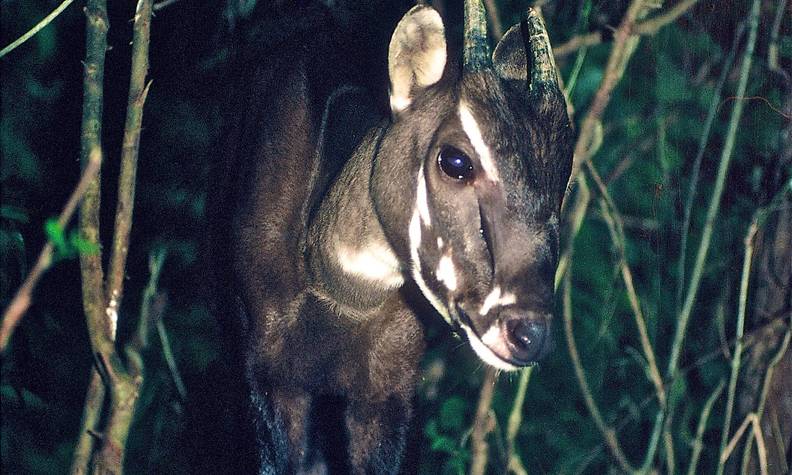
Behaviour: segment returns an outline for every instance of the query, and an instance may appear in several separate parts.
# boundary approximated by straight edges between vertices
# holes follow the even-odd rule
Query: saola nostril
[[[506,332],[509,344],[513,353],[513,357],[518,361],[525,364],[536,361],[545,355],[549,332],[547,322],[543,319],[527,319],[521,318],[506,321]]]

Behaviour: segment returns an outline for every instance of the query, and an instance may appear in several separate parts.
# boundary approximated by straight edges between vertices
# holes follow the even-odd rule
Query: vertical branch
[[[144,104],[148,90],[145,80],[148,70],[148,57],[152,0],[138,0],[134,19],[131,76],[123,144],[112,252],[107,283],[107,305],[106,312],[113,324],[110,336],[114,336],[118,308],[122,293],[133,207],[138,149]],[[111,405],[102,447],[96,458],[95,473],[120,473],[123,469],[127,440],[143,379],[142,364],[139,354],[140,345],[134,342],[128,348],[129,371],[124,370],[118,361],[118,355],[114,353],[110,362],[113,368],[110,384]],[[155,282],[159,271],[152,268],[152,278]]]
[[[705,403],[697,426],[696,435],[692,445],[692,451],[691,458],[687,473],[689,475],[695,475],[698,462],[703,446],[703,435],[706,428],[710,413],[713,406],[721,394],[725,384],[725,381],[721,380],[721,381]]]
[[[527,473],[521,461],[519,456],[515,451],[515,443],[518,430],[522,422],[523,412],[523,407],[528,385],[533,367],[524,368],[520,373],[520,377],[516,394],[508,420],[507,427],[507,450],[508,470],[518,474]]]
[[[494,392],[495,384],[497,380],[497,373],[495,368],[488,366],[486,369],[484,380],[482,384],[471,437],[472,449],[472,459],[469,473],[472,475],[482,475],[485,473],[488,460],[488,452],[489,448],[486,438],[493,428],[494,422],[490,413],[490,408]]]
[[[722,151],[714,188],[707,211],[706,220],[696,258],[694,267],[682,310],[679,316],[676,331],[674,336],[667,374],[671,377],[676,376],[678,363],[689,319],[703,272],[704,263],[707,256],[716,218],[718,213],[721,199],[736,137],[736,131],[743,111],[743,101],[736,101],[730,119],[725,142]],[[742,63],[739,82],[734,96],[739,97],[744,96],[750,71],[757,34],[760,4],[759,0],[753,0],[749,20],[750,26],[748,40]]]
[[[563,314],[565,334],[568,348],[579,386],[584,397],[584,401],[590,413],[595,424],[602,435],[612,455],[619,465],[622,471],[630,473],[635,471],[627,459],[618,441],[615,430],[607,425],[601,415],[589,387],[574,338],[572,322],[571,277],[571,270],[567,270],[564,276],[563,295]]]
[[[100,252],[80,254],[83,304],[90,338],[94,352],[112,353],[112,342],[110,331],[104,311],[105,297],[103,286],[103,275],[101,245],[99,230],[100,186],[101,176],[100,171],[89,185],[81,204],[79,227],[82,238],[96,247]],[[90,157],[96,156],[101,162],[102,156],[101,134],[102,128],[103,84],[105,53],[107,49],[107,33],[109,26],[105,0],[89,0],[85,9],[86,19],[86,59],[84,65],[84,90],[81,147],[82,167],[87,167]]]
[[[100,419],[105,398],[105,386],[97,369],[92,367],[91,373],[84,406],[80,432],[74,454],[70,471],[70,475],[84,475],[88,473],[88,469],[95,444],[97,430]]]
[[[574,152],[574,158],[570,181],[574,180],[583,161],[587,161],[596,151],[598,147],[593,146],[596,131],[601,128],[601,119],[605,109],[610,101],[612,93],[622,76],[628,62],[636,48],[640,38],[630,34],[637,19],[645,13],[645,0],[633,0],[614,35],[614,45],[606,66],[603,78],[586,115],[582,122]]]
[[[748,288],[754,245],[754,241],[758,228],[757,216],[755,216],[749,228],[745,241],[745,251],[740,286],[739,302],[736,331],[736,340],[734,352],[731,363],[731,371],[727,395],[727,401],[721,436],[720,453],[723,453],[728,441],[735,396],[737,381],[740,369],[743,346],[743,338]],[[717,473],[722,473],[724,468],[722,461],[718,466]]]
[[[144,103],[149,89],[146,80],[148,72],[149,34],[152,9],[152,1],[140,0],[137,5],[134,20],[134,26],[131,73],[120,170],[113,242],[107,289],[111,307],[119,306],[122,296],[124,278],[134,204],[136,172]]]

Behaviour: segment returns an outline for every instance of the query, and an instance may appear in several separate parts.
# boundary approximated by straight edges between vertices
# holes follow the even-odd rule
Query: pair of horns
[[[487,26],[484,6],[481,0],[465,0],[464,23],[463,71],[472,72],[493,68],[502,78],[516,80],[527,80],[529,89],[533,91],[541,90],[546,91],[559,89],[555,66],[548,34],[541,16],[534,8],[529,8],[525,20],[509,29],[505,34],[496,48],[495,53],[491,56],[487,36]]]

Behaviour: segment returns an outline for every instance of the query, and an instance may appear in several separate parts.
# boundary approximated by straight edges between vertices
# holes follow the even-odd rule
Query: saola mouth
[[[545,320],[531,320],[523,318],[504,319],[500,317],[496,318],[487,330],[483,334],[463,307],[456,301],[452,306],[455,314],[454,321],[465,333],[472,348],[483,361],[499,369],[511,371],[526,367],[534,366],[552,350],[552,344]]]

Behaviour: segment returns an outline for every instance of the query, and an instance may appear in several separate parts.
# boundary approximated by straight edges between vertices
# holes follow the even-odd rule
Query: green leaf
[[[465,400],[457,396],[453,396],[443,402],[443,403],[440,409],[440,421],[441,427],[447,431],[453,432],[462,429],[465,421],[465,414],[466,404]]]
[[[69,243],[71,247],[75,250],[77,254],[84,255],[93,255],[98,253],[100,248],[97,244],[89,241],[82,238],[77,231],[72,231],[69,236]]]
[[[0,208],[0,218],[6,219],[11,221],[15,221],[24,224],[26,224],[30,221],[25,211],[21,208],[15,206],[9,205],[2,205]]]
[[[69,251],[64,230],[56,218],[49,218],[45,223],[44,229],[48,239],[54,245],[56,252],[56,256],[60,258],[67,256]]]

